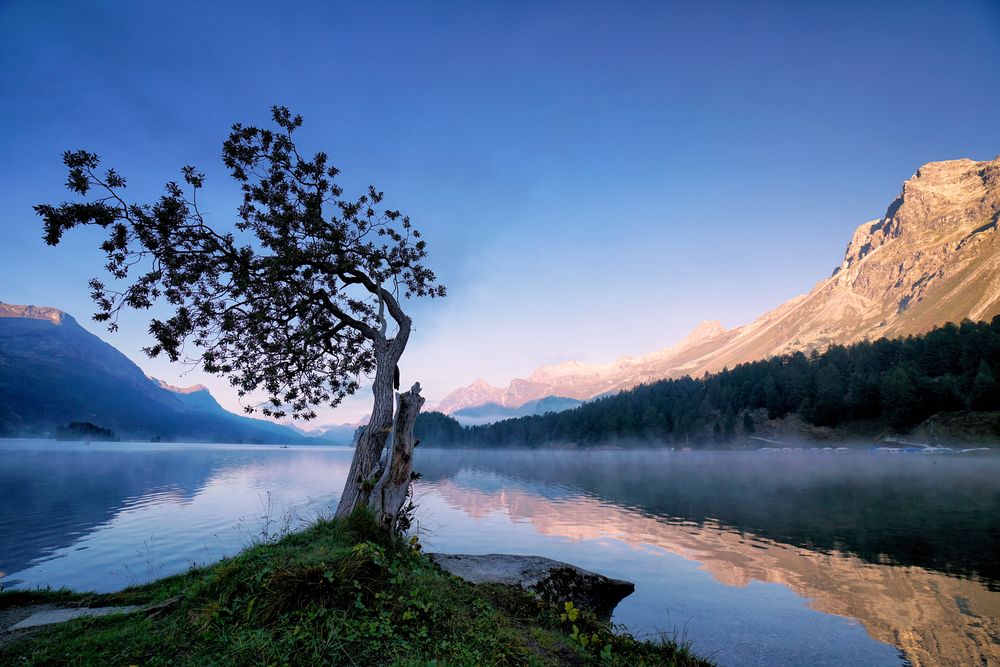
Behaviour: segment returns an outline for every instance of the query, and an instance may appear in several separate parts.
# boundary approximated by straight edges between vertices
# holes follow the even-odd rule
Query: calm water
[[[417,459],[419,532],[427,550],[473,553],[505,552],[546,555],[636,583],[637,591],[617,608],[614,619],[640,634],[661,631],[678,634],[723,665],[885,665],[1000,664],[1000,457],[845,454],[810,452],[761,453],[438,451],[420,448]],[[348,448],[62,443],[0,439],[0,583],[4,586],[58,586],[109,591],[230,555],[252,541],[333,511],[351,456]]]

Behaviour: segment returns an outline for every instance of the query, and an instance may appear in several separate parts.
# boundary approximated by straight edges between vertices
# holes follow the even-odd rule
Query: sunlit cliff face
[[[743,363],[799,351],[824,350],[832,344],[846,344],[885,337],[892,338],[925,333],[948,322],[989,320],[1000,312],[1000,158],[989,161],[953,160],[924,164],[904,185],[898,198],[889,203],[884,217],[861,224],[849,241],[841,264],[807,293],[794,297],[742,326],[726,329],[717,321],[702,322],[679,343],[639,357],[624,357],[607,364],[589,364],[572,361],[540,367],[526,377],[514,379],[505,387],[493,387],[481,380],[448,393],[435,408],[449,414],[463,408],[494,402],[513,408],[549,395],[587,400],[605,393],[630,389],[641,383],[667,378],[698,377]]]
[[[450,478],[420,485],[421,503],[432,506],[436,501],[459,510],[475,520],[501,516],[513,523],[529,522],[538,533],[577,541],[614,539],[637,549],[657,548],[696,562],[717,581],[730,586],[745,586],[754,580],[782,584],[808,600],[815,610],[859,620],[874,639],[899,647],[914,665],[971,664],[993,664],[1000,661],[1000,647],[994,638],[1000,636],[1000,593],[990,591],[979,581],[951,577],[921,568],[874,564],[838,552],[824,553],[796,547],[742,533],[711,522],[700,524],[654,517],[636,509],[627,509],[595,498],[552,487],[552,494],[543,495],[507,485],[493,491],[475,487],[477,481],[490,487],[490,480],[475,480],[463,475],[461,480]]]

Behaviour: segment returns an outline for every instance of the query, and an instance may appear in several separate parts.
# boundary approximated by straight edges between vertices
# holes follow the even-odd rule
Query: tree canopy
[[[358,390],[364,377],[372,374],[373,407],[369,424],[358,441],[337,511],[342,516],[369,502],[385,525],[398,525],[412,469],[413,422],[423,402],[418,382],[393,403],[393,389],[399,389],[399,363],[411,331],[411,321],[401,305],[402,298],[445,296],[445,289],[425,264],[426,244],[407,216],[383,205],[384,194],[373,186],[356,198],[348,198],[335,180],[340,172],[322,151],[305,158],[293,140],[303,120],[284,107],[272,107],[273,129],[235,124],[222,149],[223,162],[243,190],[233,225],[224,229],[209,225],[197,202],[206,177],[192,166],[182,167],[182,184],[171,180],[155,203],[136,203],[126,200],[126,179],[112,168],[100,172],[100,157],[83,149],[64,153],[68,187],[84,200],[34,206],[44,221],[46,243],[58,246],[65,232],[79,226],[97,226],[108,231],[102,246],[111,283],[94,277],[90,284],[98,310],[94,317],[114,330],[122,309],[148,309],[161,302],[170,306],[170,316],[150,319],[149,331],[155,341],[144,350],[149,355],[201,364],[205,371],[227,377],[241,397],[267,395],[261,411],[271,417],[313,418],[318,405],[334,406]],[[381,454],[394,430],[392,465],[380,470]],[[394,425],[394,414],[406,413],[406,421]]]
[[[100,157],[82,149],[63,154],[69,171],[68,188],[85,200],[35,206],[44,221],[46,243],[57,246],[66,231],[82,225],[99,226],[109,232],[102,245],[111,282],[96,278],[89,283],[99,310],[94,317],[114,330],[122,308],[147,309],[162,301],[172,306],[169,317],[151,319],[149,330],[155,342],[144,350],[153,358],[164,353],[172,362],[184,359],[201,363],[205,371],[228,377],[241,396],[263,391],[268,397],[261,411],[270,416],[313,417],[315,405],[335,405],[360,387],[360,378],[376,369],[377,357],[394,337],[404,344],[411,323],[400,304],[401,298],[445,296],[445,289],[425,265],[426,245],[408,217],[383,205],[383,193],[372,187],[356,198],[347,198],[335,180],[340,172],[322,151],[305,158],[292,140],[303,119],[282,106],[272,108],[273,129],[235,124],[222,150],[223,162],[242,189],[243,197],[232,226],[223,229],[209,225],[197,202],[206,177],[190,165],[181,168],[182,182],[170,181],[157,201],[137,204],[126,200],[126,179],[114,169],[100,170]]]

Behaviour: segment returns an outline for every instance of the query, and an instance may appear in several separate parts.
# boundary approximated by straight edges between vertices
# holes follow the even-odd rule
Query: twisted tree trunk
[[[358,507],[367,504],[369,496],[377,481],[378,465],[393,424],[393,392],[396,367],[406,342],[397,338],[382,343],[376,354],[376,374],[372,387],[374,398],[372,415],[367,426],[356,444],[354,456],[336,512],[337,518],[349,515]]]
[[[396,394],[396,411],[393,435],[392,452],[379,480],[370,495],[368,503],[383,527],[390,529],[395,529],[399,518],[411,484],[413,451],[416,444],[414,437],[414,423],[425,400],[420,394],[420,383],[415,383],[409,391]]]

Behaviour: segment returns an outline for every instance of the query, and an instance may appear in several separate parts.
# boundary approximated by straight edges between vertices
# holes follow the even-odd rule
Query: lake
[[[725,665],[883,665],[1000,664],[1000,455],[923,455],[817,452],[523,451],[439,450],[417,449],[417,530],[427,551],[540,554],[635,582],[637,591],[618,606],[613,619],[640,635],[664,632],[692,643],[695,650]],[[108,592],[231,555],[255,540],[268,539],[333,511],[353,452],[347,447],[277,447],[131,443],[61,443],[50,441],[0,440],[0,583],[5,587],[62,586]]]

